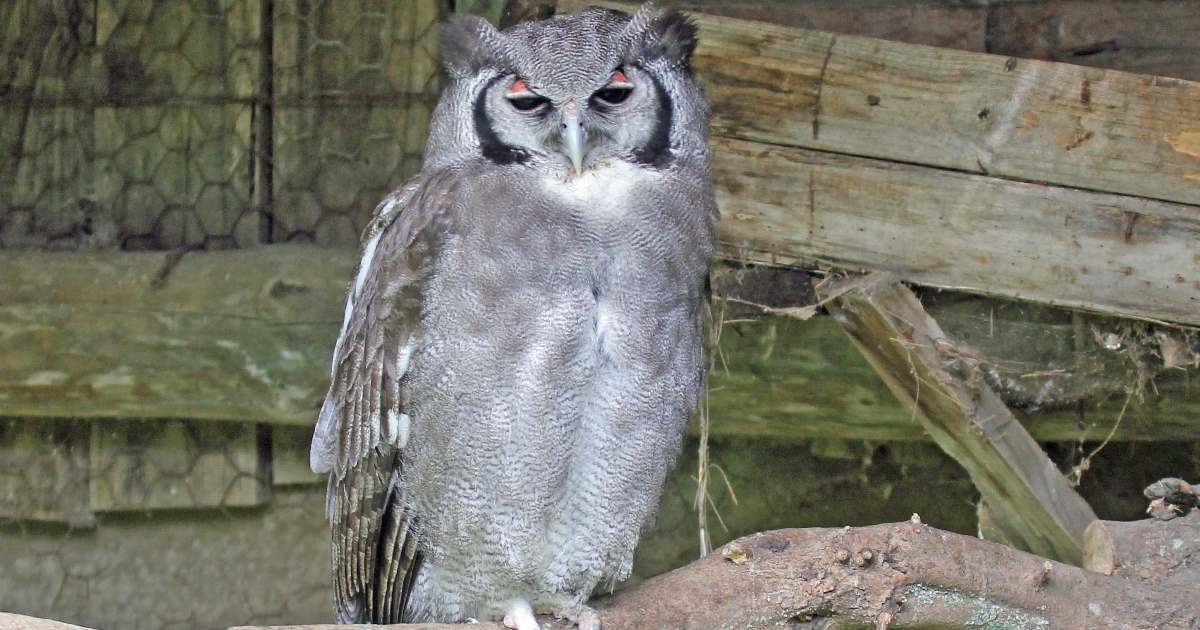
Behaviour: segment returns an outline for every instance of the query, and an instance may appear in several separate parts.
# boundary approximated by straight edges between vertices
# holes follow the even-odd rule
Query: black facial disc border
[[[653,74],[647,73],[658,96],[659,114],[656,126],[647,143],[634,151],[634,162],[657,168],[662,168],[668,165],[672,160],[670,132],[673,121],[673,104],[671,98],[660,82]]]
[[[474,104],[473,113],[474,126],[479,142],[482,156],[494,163],[501,165],[524,164],[530,159],[529,153],[522,149],[504,143],[496,134],[491,126],[491,120],[486,113],[486,98],[493,86],[503,79],[504,74],[491,79],[478,96]]]

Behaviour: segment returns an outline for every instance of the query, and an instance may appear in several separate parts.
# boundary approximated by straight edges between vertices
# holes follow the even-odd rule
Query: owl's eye
[[[633,91],[631,87],[606,87],[594,93],[593,98],[606,104],[614,105],[619,104],[625,101]]]
[[[613,72],[609,83],[603,88],[594,93],[592,99],[602,104],[615,105],[622,103],[631,95],[634,87],[620,68]]]
[[[521,97],[509,97],[508,99],[511,105],[519,111],[526,112],[530,112],[538,110],[548,103],[548,99],[538,96],[523,96]]]
[[[523,112],[531,112],[539,110],[549,102],[546,98],[538,95],[530,91],[524,80],[518,78],[513,82],[505,96],[505,97],[516,110]]]

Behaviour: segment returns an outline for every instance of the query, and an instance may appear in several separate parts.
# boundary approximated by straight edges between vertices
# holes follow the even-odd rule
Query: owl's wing
[[[410,428],[400,385],[415,347],[421,308],[423,276],[436,247],[440,219],[449,203],[453,177],[448,172],[417,175],[378,206],[364,237],[360,261],[348,295],[342,331],[334,350],[330,388],[321,408],[310,452],[310,464],[315,473],[329,473],[326,515],[332,527],[333,567],[336,610],[339,622],[399,622],[419,560],[413,528],[414,516],[408,513],[399,477],[400,451],[407,442]]]

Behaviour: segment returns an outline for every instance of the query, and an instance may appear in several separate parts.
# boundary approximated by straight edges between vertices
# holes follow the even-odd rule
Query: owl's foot
[[[540,627],[535,618],[529,602],[523,599],[517,599],[509,603],[502,621],[503,625],[513,630],[540,630]]]
[[[569,613],[567,618],[575,622],[580,630],[601,630],[601,626],[598,614],[591,608],[584,605],[577,605],[571,617]]]
[[[598,615],[595,610],[585,605],[572,602],[566,602],[561,604],[551,605],[538,605],[536,609],[538,613],[550,614],[560,619],[566,619],[576,624],[579,630],[602,630]]]

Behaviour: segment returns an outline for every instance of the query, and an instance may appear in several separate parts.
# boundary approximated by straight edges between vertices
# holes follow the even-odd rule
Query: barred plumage
[[[498,31],[479,19],[459,18],[442,28],[442,57],[450,79],[433,117],[424,171],[382,202],[363,239],[362,257],[350,287],[343,330],[335,346],[331,387],[320,413],[310,456],[313,470],[330,473],[327,515],[332,524],[336,614],[342,622],[448,621],[500,617],[521,630],[534,627],[529,605],[547,606],[594,624],[582,606],[596,585],[628,577],[638,536],[652,520],[662,488],[703,385],[702,325],[716,211],[709,175],[704,101],[689,72],[695,29],[681,14],[644,7],[632,16],[600,8]]]

